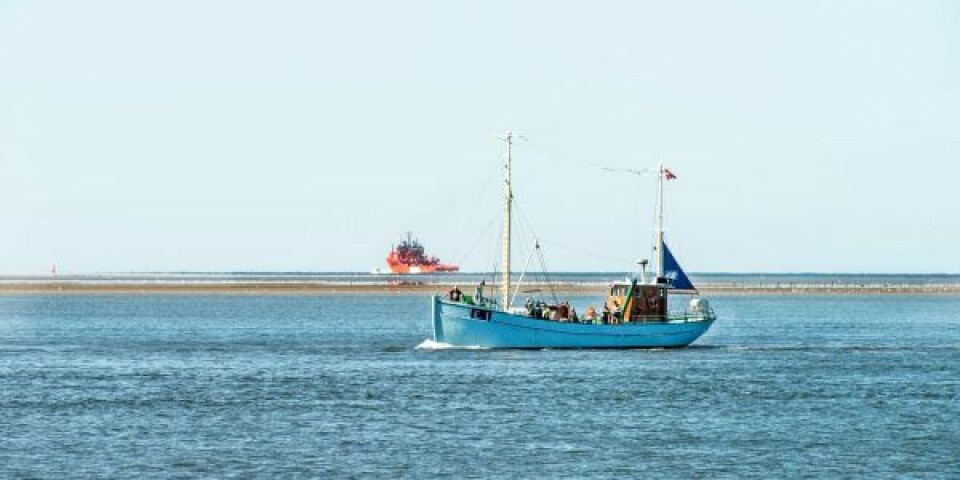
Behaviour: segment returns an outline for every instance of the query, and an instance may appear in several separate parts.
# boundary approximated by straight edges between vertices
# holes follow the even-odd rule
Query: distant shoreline
[[[259,281],[225,282],[105,282],[68,280],[63,281],[0,282],[0,295],[103,294],[161,294],[178,295],[182,294],[225,295],[319,295],[342,294],[369,295],[424,295],[444,293],[451,288],[452,284],[411,282],[375,283],[288,281],[281,282]],[[960,295],[960,284],[865,284],[843,283],[746,283],[732,283],[698,284],[701,295],[900,295],[912,294]],[[602,295],[607,292],[608,284],[592,283],[561,283],[553,285],[553,291],[569,295]],[[549,291],[550,287],[544,284],[526,284],[521,290],[521,295],[532,290]],[[472,290],[474,285],[462,284],[464,290]],[[494,291],[497,285],[487,285],[488,292]]]

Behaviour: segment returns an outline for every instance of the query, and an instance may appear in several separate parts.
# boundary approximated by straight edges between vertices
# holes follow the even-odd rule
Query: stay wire
[[[546,285],[555,304],[559,303],[558,300],[555,286],[549,274],[540,244],[539,238],[534,232],[532,224],[515,201],[514,204],[522,225],[530,231],[532,236],[536,242],[535,247],[541,269],[541,282]]]
[[[459,229],[459,238],[458,245],[463,245],[471,232],[476,232],[469,227],[476,224],[477,220],[480,216],[480,211],[482,206],[489,203],[482,201],[486,196],[496,176],[496,172],[490,171],[486,177],[478,197],[481,201],[474,202],[473,208],[468,214],[463,217],[464,220]],[[480,237],[476,237],[470,249],[460,257],[460,265],[477,245]],[[496,217],[492,217],[484,229],[484,233],[489,229],[490,225],[496,221]]]
[[[474,240],[470,246],[463,254],[460,258],[459,263],[461,266],[467,258],[468,258],[482,241],[486,237],[488,236],[491,229],[496,222],[496,218],[491,218],[488,222],[486,226],[480,230],[480,234],[475,236]]]

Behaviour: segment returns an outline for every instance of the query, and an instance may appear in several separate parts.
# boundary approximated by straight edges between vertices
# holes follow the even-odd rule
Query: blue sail
[[[671,285],[677,290],[683,290],[696,291],[695,287],[682,269],[665,243],[664,244],[664,268],[665,276],[671,281]]]

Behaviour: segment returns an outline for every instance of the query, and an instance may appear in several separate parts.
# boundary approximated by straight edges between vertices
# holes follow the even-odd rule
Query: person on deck
[[[615,324],[619,324],[621,316],[621,307],[619,302],[614,298],[613,303],[614,308],[611,316],[610,323]]]
[[[483,305],[485,302],[483,295],[483,289],[485,285],[485,280],[482,280],[480,284],[476,287],[475,296],[475,300],[478,305]]]
[[[458,287],[456,284],[451,291],[450,289],[449,296],[449,300],[457,302],[461,301],[462,297],[462,292]]]

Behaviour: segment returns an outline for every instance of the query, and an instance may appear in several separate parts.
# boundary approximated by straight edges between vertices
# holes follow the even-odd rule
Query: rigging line
[[[463,245],[469,233],[473,230],[468,227],[475,224],[482,206],[487,204],[487,202],[481,201],[475,201],[472,210],[468,211],[468,215],[463,216],[463,221],[459,229],[459,240],[456,245]],[[497,175],[495,171],[490,171],[485,178],[480,194],[477,198],[481,200],[485,198]],[[490,222],[495,221],[495,216]],[[463,260],[461,258],[461,265]]]
[[[630,247],[627,251],[635,252],[642,257],[645,253],[645,249],[641,244],[642,232],[640,223],[640,194],[637,193],[636,200],[632,202],[631,228],[628,239]],[[650,167],[637,170],[631,169],[609,168],[604,167],[603,170],[614,172],[625,172],[635,175],[640,183],[638,193],[643,191],[644,178],[647,174],[654,173],[654,169]],[[656,225],[657,219],[657,211],[654,209],[654,220],[653,224]],[[656,244],[656,237],[654,231],[654,237],[650,244],[651,246]],[[651,258],[656,254],[655,249],[652,249]],[[658,197],[655,197],[654,205],[657,204]],[[654,189],[655,196],[658,195],[657,189]],[[632,267],[630,271],[636,271],[636,267]],[[634,198],[632,194],[630,198]]]
[[[542,251],[539,247],[539,238],[534,232],[533,228],[532,223],[526,216],[523,210],[519,208],[516,209],[524,227],[530,230],[532,236],[535,242],[534,246],[534,250],[538,255],[541,259],[541,268],[545,267],[542,261]],[[545,270],[543,273],[545,278],[546,273]]]
[[[529,233],[530,237],[536,242],[539,242],[539,237],[536,233],[533,227],[532,222],[525,216],[524,211],[517,206],[515,209],[521,221],[519,230],[523,233]]]
[[[536,240],[537,236],[531,224],[525,217],[522,210],[515,206],[514,211],[515,209],[520,217],[521,222],[518,223],[518,227],[517,229],[519,236],[521,236],[523,241],[522,245],[528,245],[530,237]]]
[[[541,270],[540,275],[542,283],[547,287],[555,304],[559,303],[554,283],[551,278],[548,270],[540,243],[537,236],[534,232],[532,235],[536,242],[534,249],[537,254]],[[521,209],[517,206],[515,201],[515,209],[524,225],[533,232],[532,224]]]
[[[490,271],[491,275],[490,282],[492,286],[499,276],[500,272],[499,268],[502,260],[502,248],[497,248],[501,240],[498,235],[493,235],[493,250],[495,253],[493,262],[493,266]],[[500,227],[499,231],[502,231],[503,221],[499,222]]]
[[[633,198],[632,207],[630,239],[630,251],[636,254],[638,258],[643,258],[646,252],[646,246],[644,242],[641,202],[641,195],[644,179],[638,177],[638,193],[631,196]]]
[[[530,229],[531,232],[535,232],[532,224],[529,220],[525,215],[524,210],[520,208],[519,203],[514,198],[514,209],[517,213],[521,220],[523,225]]]
[[[524,228],[520,229],[524,238],[524,246],[531,246],[526,250],[527,258],[522,275],[529,273],[532,277],[534,281],[538,281],[552,291],[554,290],[550,283],[545,271],[542,271],[545,265],[542,259],[542,254],[540,248],[540,244],[538,236],[534,233],[529,221],[524,218]],[[540,270],[529,268],[531,259],[533,258],[534,254],[538,254],[538,265]]]
[[[472,244],[467,250],[459,259],[458,265],[462,265],[469,255],[472,254],[483,238],[488,235],[491,228],[496,221],[493,217],[475,238]]]
[[[563,168],[571,171],[575,168],[579,170],[581,165],[588,165],[596,161],[595,157],[589,156],[575,155],[571,156],[568,149],[551,148],[556,145],[548,142],[529,142],[525,144],[525,149],[551,159],[552,164],[552,168]]]
[[[526,246],[529,242],[529,233],[526,229],[521,226],[517,226],[520,227],[516,229],[517,234],[516,236],[519,241],[519,245]],[[517,253],[524,257],[529,252],[522,247],[516,249]],[[523,274],[526,268],[526,263],[524,266],[524,270],[521,270],[521,274]]]
[[[522,221],[517,223],[516,234],[520,245],[525,246],[532,244],[536,239],[537,237],[529,222]],[[520,255],[527,254],[532,254],[533,249],[528,249],[520,248],[517,250]],[[524,269],[521,274],[525,273],[529,259],[526,265],[525,263]],[[514,210],[521,213],[515,206]]]
[[[521,235],[529,234],[535,242],[539,242],[539,238],[534,229],[532,224],[529,220],[525,215],[523,210],[514,202],[515,204],[514,210],[516,211],[521,221],[518,225],[518,230]],[[528,238],[523,238],[526,240]]]
[[[570,252],[602,260],[620,263],[623,261],[623,257],[616,257],[597,254],[589,251],[551,241],[541,239],[541,243],[566,250]]]
[[[465,194],[465,190],[454,185],[445,185],[439,188],[433,187],[434,193],[439,195],[444,200],[439,202],[430,202],[426,204],[426,208],[418,209],[418,212],[409,216],[407,220],[413,227],[415,231],[431,231],[439,223],[444,219],[444,213],[450,205],[460,205],[462,198]],[[425,204],[421,201],[421,205]]]
[[[557,298],[555,286],[548,276],[546,264],[542,253],[542,249],[539,248],[539,242],[536,246],[536,249],[543,272],[545,283],[547,285],[554,302],[554,304],[559,304],[558,298]]]
[[[430,202],[426,208],[419,209],[418,213],[407,216],[406,221],[413,226],[413,231],[431,231],[444,217],[444,212],[452,205],[459,205],[469,191],[456,184],[445,185],[439,188],[434,188],[444,201],[438,202]],[[480,206],[486,202],[473,202],[473,207],[468,216],[463,217],[465,221],[458,229],[454,221],[447,224],[458,237],[455,245],[462,245],[468,233],[468,227],[471,220],[476,217]],[[481,197],[485,195],[496,176],[494,171],[490,171],[482,184]],[[455,161],[464,160],[462,156]],[[478,174],[477,179],[483,178]]]
[[[524,264],[524,268],[522,272],[516,283],[513,294],[510,300],[511,305],[515,303],[518,294],[525,274],[530,261],[535,250],[531,249],[528,255]]]
[[[651,230],[650,245],[650,255],[651,267],[653,264],[653,260],[659,258],[657,250],[657,239],[656,228],[658,217],[657,209],[655,208],[653,213],[652,224],[655,227]],[[657,205],[659,202],[659,192],[657,188],[654,188],[654,201],[653,205]],[[654,273],[654,277],[656,277],[656,273]],[[660,172],[661,176],[664,173]]]

